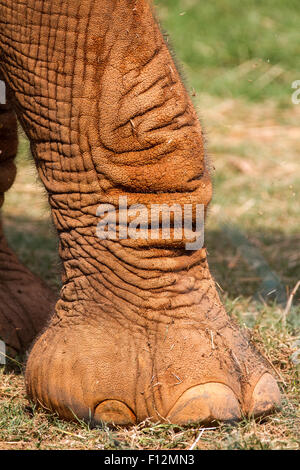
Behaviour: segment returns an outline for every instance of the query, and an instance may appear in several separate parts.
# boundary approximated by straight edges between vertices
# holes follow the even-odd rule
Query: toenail
[[[93,420],[95,424],[101,424],[103,423],[119,425],[128,425],[135,424],[137,420],[135,415],[131,409],[124,403],[120,401],[116,400],[105,400],[96,406],[94,414]]]
[[[249,415],[256,417],[266,415],[272,412],[276,408],[280,405],[280,391],[276,381],[271,374],[265,373],[260,379],[256,385],[253,392],[252,397],[251,403],[249,411]]]
[[[182,395],[169,413],[167,418],[171,423],[184,425],[195,422],[213,423],[215,421],[233,422],[239,420],[241,416],[239,403],[233,391],[226,385],[219,383],[209,383],[196,386],[188,390]]]

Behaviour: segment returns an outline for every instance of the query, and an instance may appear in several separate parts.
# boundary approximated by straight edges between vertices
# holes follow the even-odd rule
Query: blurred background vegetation
[[[183,62],[191,84],[196,90],[220,97],[241,97],[251,100],[260,101],[271,98],[283,105],[290,105],[291,83],[300,72],[300,7],[299,0],[216,0],[212,1],[198,0],[155,0],[163,26],[170,33],[174,49]]]
[[[227,230],[223,230],[223,225],[229,223],[242,232],[251,244],[255,246],[283,282],[281,288],[290,290],[300,277],[299,248],[300,244],[299,213],[300,186],[299,143],[300,105],[292,104],[292,83],[300,77],[300,4],[298,0],[216,0],[212,2],[201,0],[155,0],[161,25],[167,31],[166,38],[182,64],[188,90],[192,95],[207,137],[207,151],[211,161],[215,190],[210,215],[207,222],[206,241],[211,257],[211,264],[217,279],[229,295],[234,297],[240,294],[253,296],[260,288],[261,279],[250,260],[246,260],[242,250]]]

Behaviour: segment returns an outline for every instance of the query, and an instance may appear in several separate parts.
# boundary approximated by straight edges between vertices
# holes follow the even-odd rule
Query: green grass
[[[300,77],[299,7],[297,1],[268,0],[264,1],[218,0],[211,2],[196,0],[157,0],[163,21],[170,31],[178,55],[185,62],[191,84],[197,91],[195,103],[205,124],[208,153],[212,161],[215,193],[207,223],[206,236],[210,264],[229,314],[245,328],[256,345],[269,362],[281,388],[283,399],[281,411],[259,423],[247,418],[236,427],[221,426],[217,429],[205,430],[197,445],[197,449],[300,449],[299,383],[300,365],[300,325],[299,288],[285,322],[284,312],[285,304],[276,303],[271,295],[258,296],[263,280],[261,272],[239,243],[225,228],[228,224],[241,234],[275,274],[288,297],[300,277],[299,193],[300,189],[299,135],[300,107],[291,104],[290,82]],[[0,449],[189,449],[199,436],[200,428],[152,424],[148,422],[128,429],[116,428],[90,429],[82,423],[68,423],[35,408],[26,400],[21,366],[9,361],[6,368],[0,368]],[[37,181],[36,174],[28,157],[28,145],[22,137],[18,161],[19,172],[16,183],[8,193],[3,211],[7,236],[23,262],[55,288],[60,285],[60,266],[56,251],[57,241],[50,222],[45,193]],[[265,75],[265,82],[259,81],[262,74],[270,72],[275,65],[284,71],[272,80]]]
[[[163,26],[169,32],[174,49],[186,66],[191,85],[198,91],[224,97],[242,97],[252,100],[259,101],[274,97],[284,105],[288,105],[291,100],[291,83],[299,78],[300,62],[300,8],[298,0],[290,0],[286,2],[282,0],[216,0],[212,2],[201,0],[156,0],[155,4],[159,7]]]

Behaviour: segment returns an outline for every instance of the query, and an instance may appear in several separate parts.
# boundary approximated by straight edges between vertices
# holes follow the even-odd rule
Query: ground
[[[300,324],[299,289],[291,304],[287,302],[300,277],[299,229],[300,165],[299,159],[300,145],[299,139],[300,105],[291,104],[291,82],[299,78],[299,15],[295,1],[288,2],[289,8],[280,0],[269,1],[249,0],[247,11],[241,7],[241,0],[202,2],[194,0],[162,0],[156,2],[160,8],[160,16],[171,34],[176,51],[184,62],[190,82],[187,84],[205,126],[208,152],[213,172],[215,193],[207,223],[206,236],[210,264],[229,314],[245,328],[269,363],[279,383],[283,398],[281,411],[259,423],[245,418],[237,427],[223,426],[203,430],[201,426],[181,428],[177,426],[146,423],[128,429],[116,428],[90,429],[83,423],[66,423],[55,416],[36,409],[26,400],[22,373],[24,358],[14,361],[7,359],[6,367],[0,366],[0,449],[190,449],[260,449],[300,449],[299,381],[300,367]],[[18,158],[18,175],[16,183],[7,196],[4,212],[5,229],[9,239],[22,261],[57,290],[59,286],[60,266],[56,252],[57,240],[49,218],[46,195],[40,185],[29,157],[28,143],[22,134]],[[183,42],[180,31],[186,31]],[[228,28],[235,18],[235,27]]]

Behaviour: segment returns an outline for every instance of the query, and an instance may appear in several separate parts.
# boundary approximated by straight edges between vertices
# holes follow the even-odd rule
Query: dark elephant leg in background
[[[54,303],[54,295],[47,286],[34,275],[24,266],[19,261],[8,245],[3,232],[2,223],[0,219],[0,339],[5,342],[8,355],[25,352],[33,340],[45,325]],[[3,205],[6,191],[12,186],[16,175],[16,167],[14,162],[18,147],[17,124],[16,116],[8,104],[0,104],[0,208]]]
[[[0,104],[0,176],[0,208],[2,207],[4,200],[4,194],[12,185],[15,179],[16,173],[16,167],[14,161],[17,151],[18,144],[17,127],[17,122],[15,114],[9,105],[10,104]]]

